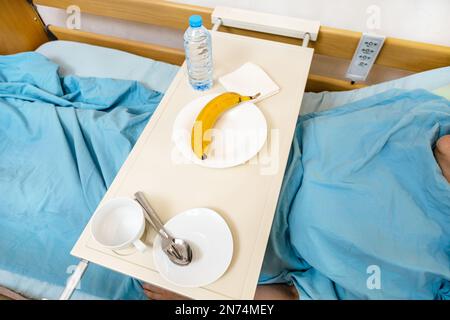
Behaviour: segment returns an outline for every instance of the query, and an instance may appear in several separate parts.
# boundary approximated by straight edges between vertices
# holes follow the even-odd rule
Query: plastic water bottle
[[[184,34],[184,43],[189,79],[190,83],[194,89],[203,91],[211,88],[213,84],[213,68],[212,55],[211,36],[207,29],[203,27],[201,15],[194,15],[189,18],[189,27]]]

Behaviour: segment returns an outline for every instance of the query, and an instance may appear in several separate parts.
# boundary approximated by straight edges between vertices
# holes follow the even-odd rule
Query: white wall
[[[450,0],[176,0],[179,2],[211,7],[218,5],[228,6],[265,12],[309,19],[320,20],[322,25],[358,31],[369,31],[367,27],[367,19],[369,15],[366,11],[369,7],[374,5],[380,7],[380,28],[377,32],[389,36],[450,46]]]

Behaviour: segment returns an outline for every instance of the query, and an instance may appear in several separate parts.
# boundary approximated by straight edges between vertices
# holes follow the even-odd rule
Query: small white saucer
[[[231,232],[228,226],[222,217],[213,210],[205,208],[195,208],[181,213],[172,218],[165,224],[165,228],[175,237],[181,238],[189,242],[193,252],[193,260],[188,266],[179,266],[170,261],[166,254],[162,251],[161,244],[161,237],[157,235],[153,243],[153,259],[156,267],[162,277],[173,284],[183,287],[199,287],[207,285],[219,279],[226,271],[231,261],[233,252],[233,241]]]
[[[219,94],[210,94],[196,99],[187,104],[179,113],[174,123],[172,140],[180,153],[186,159],[196,164],[207,167],[216,168],[224,168],[233,167],[242,164],[251,159],[259,152],[266,142],[267,136],[267,125],[265,117],[259,108],[251,102],[244,102],[226,112],[219,118],[212,131],[212,141],[208,151],[208,158],[204,160],[199,159],[194,153],[191,146],[191,134],[194,123],[199,113],[207,103]]]

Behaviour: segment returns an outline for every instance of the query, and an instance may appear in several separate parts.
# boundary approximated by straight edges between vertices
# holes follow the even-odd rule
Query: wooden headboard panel
[[[11,54],[19,52],[34,50],[40,45],[48,41],[48,38],[43,25],[37,14],[26,0],[0,0],[0,54]]]

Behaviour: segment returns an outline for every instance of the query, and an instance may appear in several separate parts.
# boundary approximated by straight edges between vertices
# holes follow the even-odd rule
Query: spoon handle
[[[135,197],[138,203],[142,206],[147,217],[147,218],[157,232],[164,238],[171,240],[172,238],[165,230],[163,225],[160,219],[154,210],[145,196],[144,193],[139,191],[135,193]]]

